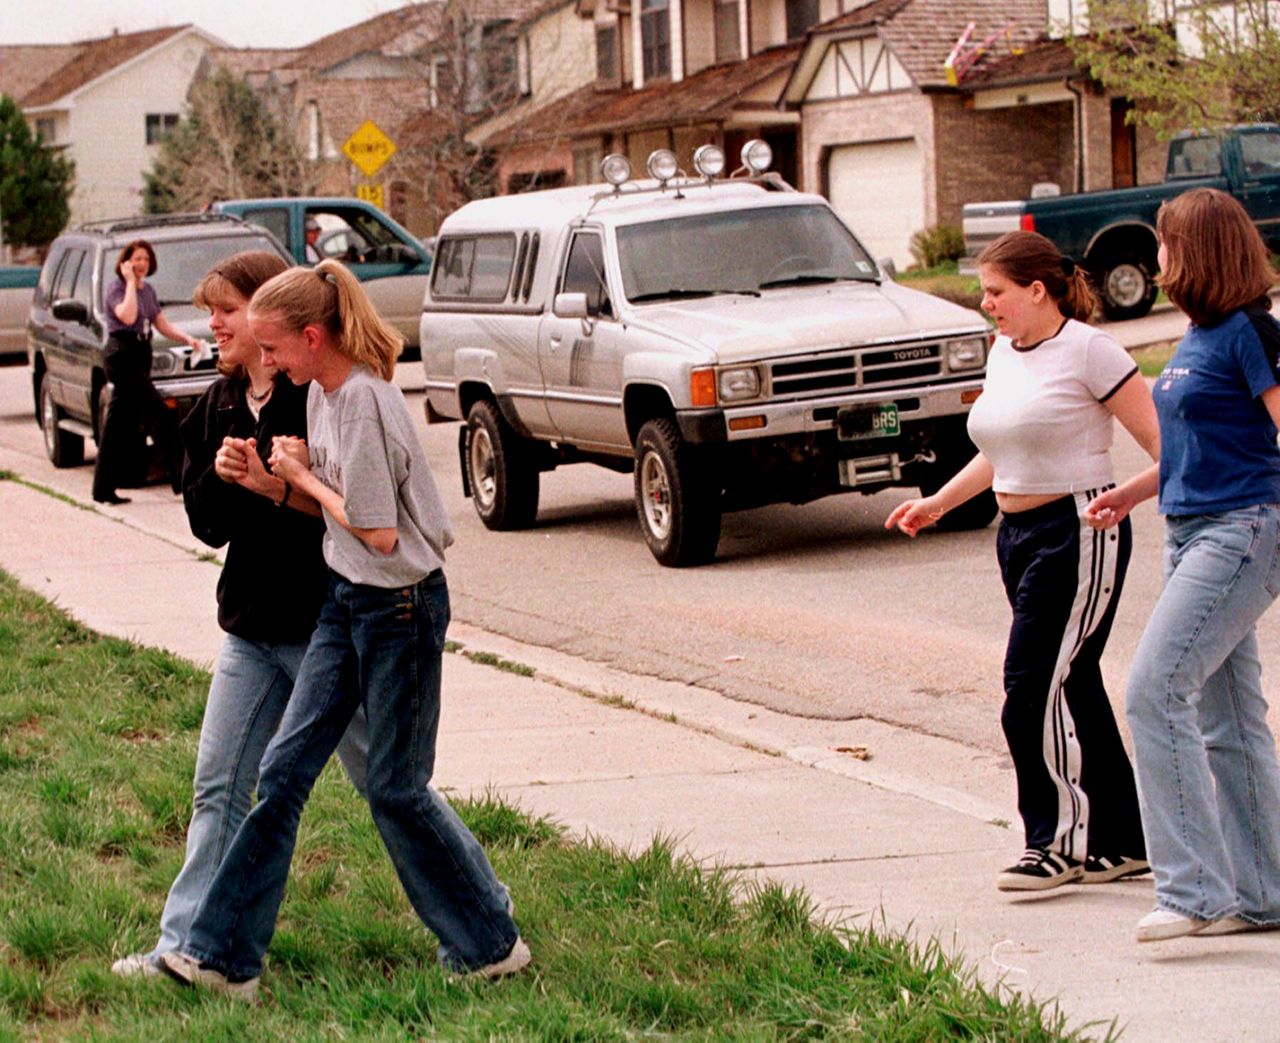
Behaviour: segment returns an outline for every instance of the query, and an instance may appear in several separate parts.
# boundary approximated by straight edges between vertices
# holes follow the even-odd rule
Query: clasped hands
[[[291,481],[304,471],[309,471],[309,456],[305,440],[295,436],[275,436],[272,441],[272,448],[268,460],[269,472],[258,455],[256,438],[243,439],[227,436],[218,450],[214,462],[215,472],[223,481],[241,485],[251,491],[270,496],[280,490],[275,478]]]

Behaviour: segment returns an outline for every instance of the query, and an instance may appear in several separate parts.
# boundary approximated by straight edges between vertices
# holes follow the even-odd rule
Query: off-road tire
[[[720,487],[701,452],[683,441],[674,423],[666,419],[653,419],[642,426],[636,438],[635,495],[638,517],[647,545],[660,564],[671,567],[686,567],[704,564],[713,560],[720,535],[721,520]]]
[[[465,463],[468,481],[477,514],[487,528],[498,532],[529,528],[536,519],[540,489],[540,474],[533,460],[529,442],[518,434],[502,416],[493,402],[483,399],[472,405],[467,418],[468,435]]]

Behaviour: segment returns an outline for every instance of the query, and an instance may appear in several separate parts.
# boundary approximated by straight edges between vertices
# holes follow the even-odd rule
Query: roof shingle
[[[551,138],[564,139],[602,133],[665,126],[675,126],[727,117],[748,90],[793,64],[803,45],[797,42],[761,51],[747,60],[710,66],[678,82],[662,81],[635,91],[629,87],[605,89],[590,84],[530,114],[518,124],[498,130],[482,143],[490,147],[508,146]]]
[[[133,33],[118,33],[107,37],[79,42],[74,53],[19,99],[22,108],[32,108],[53,103],[96,79],[112,69],[192,26],[181,25]]]

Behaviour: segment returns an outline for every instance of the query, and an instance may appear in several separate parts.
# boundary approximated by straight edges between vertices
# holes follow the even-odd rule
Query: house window
[[[35,131],[42,144],[49,145],[56,143],[56,120],[51,117],[40,117],[35,120]]]
[[[615,23],[605,26],[597,26],[596,35],[597,80],[603,83],[616,85],[620,82],[618,52],[618,27]]]
[[[786,28],[788,41],[795,40],[804,36],[819,20],[819,0],[786,0]]]
[[[454,91],[451,61],[447,56],[437,56],[432,60],[431,67],[429,104],[432,109],[446,106],[451,102]]]
[[[643,74],[646,80],[670,75],[670,37],[669,0],[641,0],[641,27]]]
[[[150,113],[145,116],[145,136],[147,145],[157,144],[162,138],[177,126],[179,119],[179,115],[175,113],[154,114]]]
[[[573,155],[574,161],[574,183],[580,185],[596,183],[601,177],[599,168],[603,157],[598,146],[574,149]]]
[[[716,0],[714,10],[715,60],[719,62],[742,58],[740,46],[739,11],[738,0]]]
[[[518,38],[512,32],[507,22],[485,25],[482,31],[482,67],[483,93],[478,111],[482,109],[497,110],[519,95],[519,67]]]

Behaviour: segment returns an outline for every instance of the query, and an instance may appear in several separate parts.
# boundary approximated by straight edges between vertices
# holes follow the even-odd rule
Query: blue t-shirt
[[[116,333],[126,331],[133,332],[144,338],[150,337],[153,321],[161,310],[155,290],[149,282],[144,282],[137,292],[137,312],[135,320],[132,324],[125,324],[118,318],[115,309],[125,299],[126,287],[124,280],[118,277],[108,289],[106,300],[106,320],[108,333]]]
[[[1213,327],[1191,326],[1152,389],[1160,424],[1159,509],[1165,515],[1211,514],[1264,503],[1280,503],[1280,449],[1277,445],[1277,429],[1259,396],[1278,383],[1277,360],[1280,349],[1280,326],[1264,309],[1252,307],[1235,311]]]

